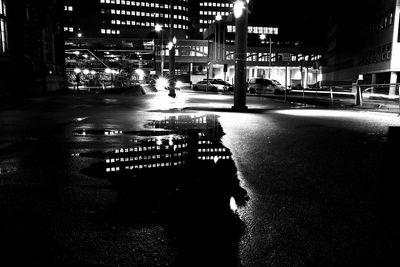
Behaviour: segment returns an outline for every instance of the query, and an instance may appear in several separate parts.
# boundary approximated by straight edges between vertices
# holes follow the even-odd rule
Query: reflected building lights
[[[231,160],[230,151],[223,146],[219,140],[223,133],[216,126],[214,116],[206,115],[195,116],[191,115],[183,115],[179,116],[172,116],[163,120],[151,122],[148,126],[155,129],[175,130],[178,134],[162,137],[142,139],[134,139],[132,147],[115,149],[105,160],[106,165],[105,169],[107,173],[111,173],[135,170],[162,168],[181,167],[192,161],[207,161],[217,163],[222,160]]]

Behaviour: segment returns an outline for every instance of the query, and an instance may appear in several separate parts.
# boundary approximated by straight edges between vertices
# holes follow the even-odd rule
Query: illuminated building
[[[114,64],[116,71],[129,65],[130,69],[141,68],[148,74],[152,72],[160,74],[162,65],[164,75],[169,70],[169,50],[165,48],[169,40],[170,14],[170,0],[154,1],[92,0],[81,1],[75,0],[66,0],[64,8],[65,20],[64,31],[66,38],[66,47],[69,53],[82,49],[88,49],[92,52],[107,51],[119,59],[119,64]],[[223,79],[233,83],[234,77],[234,40],[235,30],[232,15],[233,2],[228,0],[197,1],[183,0],[173,0],[173,32],[178,41],[175,46],[176,55],[175,60],[175,74],[180,81],[195,83],[207,77]],[[249,44],[247,60],[247,77],[270,77],[277,80],[283,84],[291,85],[315,83],[320,77],[320,70],[316,63],[320,61],[323,53],[321,47],[305,47],[301,42],[281,40],[279,27],[275,25],[265,25],[250,23],[248,28],[249,36]],[[259,41],[262,34],[272,38],[272,51],[269,51],[269,40]],[[136,52],[141,55],[140,63],[131,60]],[[98,57],[111,68],[107,62],[106,57]],[[156,31],[156,25],[161,26],[161,31]],[[216,16],[220,16],[220,20],[216,22]],[[69,66],[71,71],[75,66]]]
[[[387,0],[383,1],[371,0],[366,1],[356,1],[345,8],[339,7],[339,4],[333,1],[331,4],[335,11],[332,15],[331,23],[328,38],[327,64],[323,71],[323,79],[329,81],[342,81],[355,82],[362,74],[365,83],[371,84],[394,83],[399,82],[400,60],[400,46],[399,23],[400,1],[396,0]],[[391,94],[396,93],[391,90]]]
[[[157,24],[162,26],[166,40],[169,34],[170,20],[170,0],[147,1],[109,0],[88,0],[84,1],[72,0],[66,0],[64,8],[66,19],[64,30],[66,37],[74,39],[80,34],[82,39],[93,38],[112,39],[119,38],[136,39],[134,38],[151,39],[156,34],[154,29]],[[172,9],[173,15],[173,29],[176,36],[181,39],[187,39],[190,21],[189,14],[188,0],[174,0]]]

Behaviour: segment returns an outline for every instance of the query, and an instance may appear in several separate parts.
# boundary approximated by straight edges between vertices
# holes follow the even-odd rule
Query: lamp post
[[[269,40],[269,67],[268,78],[271,78],[271,63],[272,47],[272,41],[270,36],[268,36]],[[261,33],[260,38],[262,41],[262,43],[264,43],[266,38],[267,38],[267,35],[266,34],[262,34]]]
[[[155,31],[161,34],[161,39],[160,50],[161,64],[160,68],[161,68],[160,72],[160,76],[163,77],[164,60],[164,56],[163,41],[163,35],[162,26],[158,24],[155,27]]]
[[[248,29],[248,1],[242,0],[237,0],[234,5],[234,11],[236,32],[235,35],[235,79],[234,100],[234,104],[233,109],[238,111],[247,110],[246,101],[246,63],[247,51]]]
[[[173,43],[171,47],[170,45],[169,58],[169,96],[174,97],[176,96],[175,89],[175,47],[174,40],[176,44],[176,39],[173,34],[173,0],[170,0],[170,37],[169,35],[170,40],[169,44]]]
[[[214,34],[215,44],[215,59],[216,61],[219,60],[219,27],[219,23],[222,19],[222,17],[219,13],[215,18],[215,30]]]

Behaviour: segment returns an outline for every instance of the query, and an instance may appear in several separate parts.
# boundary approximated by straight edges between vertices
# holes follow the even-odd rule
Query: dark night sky
[[[251,14],[249,14],[249,22],[256,24],[264,24],[267,26],[277,26],[280,30],[280,36],[284,39],[289,39],[296,40],[305,39],[312,43],[324,38],[326,25],[328,20],[329,9],[328,4],[329,1],[315,0],[300,0],[302,1],[284,0],[273,1],[267,0],[253,0],[253,8]]]

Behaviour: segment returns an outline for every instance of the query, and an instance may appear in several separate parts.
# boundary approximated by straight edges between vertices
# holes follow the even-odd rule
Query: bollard
[[[361,105],[363,105],[362,101],[362,97],[361,86],[357,85],[355,99],[355,105],[363,106]]]
[[[396,91],[398,91],[399,99],[399,111],[398,118],[400,115],[400,90],[399,85],[396,85],[398,90]]]

